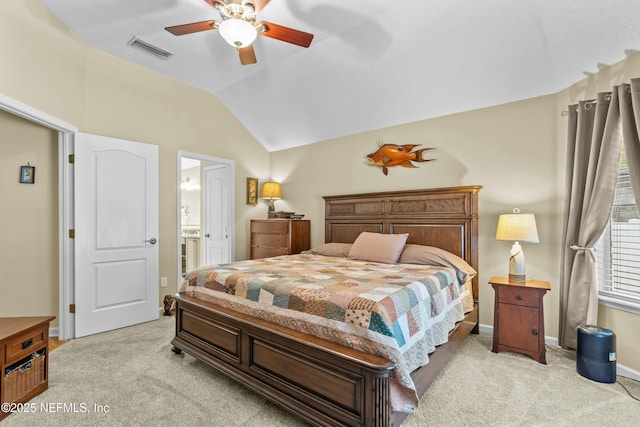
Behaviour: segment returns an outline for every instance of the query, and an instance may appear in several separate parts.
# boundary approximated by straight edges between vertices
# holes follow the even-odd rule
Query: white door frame
[[[75,126],[65,122],[7,96],[0,93],[0,109],[40,125],[58,132],[58,169],[59,215],[59,292],[58,337],[63,340],[74,338],[74,328],[73,317],[67,308],[73,302],[74,294],[73,267],[74,241],[68,237],[68,230],[73,229],[73,174],[67,157],[73,152],[73,135],[79,129]]]
[[[178,151],[177,160],[177,176],[176,180],[177,186],[177,202],[176,206],[177,212],[176,233],[177,237],[177,262],[178,284],[182,284],[181,245],[181,208],[182,204],[180,187],[181,183],[181,162],[183,157],[224,165],[229,168],[229,193],[229,240],[228,238],[230,260],[234,261],[235,245],[235,217],[234,213],[235,209],[235,161],[195,153],[184,151]],[[205,184],[201,182],[201,187]],[[201,250],[201,259],[203,255]]]

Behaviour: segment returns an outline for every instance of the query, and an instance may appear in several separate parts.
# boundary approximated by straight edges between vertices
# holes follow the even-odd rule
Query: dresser
[[[16,404],[26,402],[48,388],[48,334],[50,321],[55,320],[55,316],[46,316],[44,317],[22,317],[0,318],[0,400],[3,404],[10,403]],[[0,420],[8,416],[12,409],[11,405],[2,405],[2,411],[0,411]]]
[[[493,352],[497,353],[505,350],[517,352],[530,356],[541,363],[546,364],[543,304],[543,297],[550,288],[549,282],[533,280],[528,280],[523,283],[509,282],[508,278],[498,277],[493,277],[488,281],[494,289],[495,297],[494,311]]]
[[[310,220],[277,219],[267,219],[263,220],[255,219],[250,220],[250,258],[255,259],[294,254],[310,249]]]

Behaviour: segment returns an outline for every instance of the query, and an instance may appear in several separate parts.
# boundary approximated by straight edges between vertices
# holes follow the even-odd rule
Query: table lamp
[[[503,214],[499,216],[498,224],[496,234],[496,240],[503,240],[514,241],[511,251],[509,261],[509,281],[522,283],[526,282],[525,267],[525,260],[522,248],[519,242],[524,242],[539,243],[539,239],[534,214],[520,214],[519,209],[515,208],[512,214]]]
[[[268,200],[268,213],[275,213],[274,200],[282,198],[280,184],[276,182],[265,182],[262,187],[261,198]]]

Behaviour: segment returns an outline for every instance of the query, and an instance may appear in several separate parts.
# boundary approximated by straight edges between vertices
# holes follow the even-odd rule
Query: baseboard
[[[633,379],[640,382],[640,372],[617,363],[616,368],[616,374],[620,376]],[[545,343],[549,346],[560,348],[558,344],[558,339],[554,337],[545,336]],[[493,326],[489,325],[479,324],[479,331],[482,333],[493,334]]]
[[[493,334],[493,326],[489,325],[481,324],[479,324],[479,332],[482,333]]]
[[[624,366],[624,365],[617,364],[616,367],[616,372],[618,376],[620,376],[632,379],[638,381],[640,381],[640,372]]]

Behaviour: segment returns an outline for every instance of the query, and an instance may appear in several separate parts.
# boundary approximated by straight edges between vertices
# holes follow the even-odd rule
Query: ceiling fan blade
[[[257,63],[256,57],[254,52],[253,45],[248,45],[247,47],[241,48],[238,49],[240,61],[242,65],[246,65],[253,64]]]
[[[258,33],[261,35],[297,45],[303,47],[308,48],[313,40],[313,34],[308,33],[293,29],[283,26],[267,22],[262,22],[258,25],[263,25],[266,31]]]
[[[173,26],[169,27],[165,27],[165,31],[166,30],[174,35],[179,36],[198,32],[216,29],[216,20],[207,20],[209,21],[204,21],[187,24]]]
[[[257,13],[264,9],[270,2],[272,0],[248,0],[244,3],[249,3],[254,5],[255,12]]]

